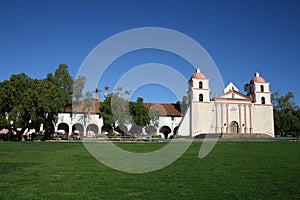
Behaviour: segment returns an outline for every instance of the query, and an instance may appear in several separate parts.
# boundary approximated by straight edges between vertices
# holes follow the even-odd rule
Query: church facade
[[[258,71],[255,75],[245,87],[246,95],[242,94],[234,84],[230,82],[224,90],[224,93],[211,99],[210,94],[209,78],[208,78],[197,69],[196,73],[193,74],[188,84],[188,108],[182,119],[180,126],[178,130],[178,134],[184,136],[196,136],[202,134],[211,134],[215,133],[222,134],[263,134],[267,136],[274,137],[274,131],[273,108],[271,101],[270,83],[265,81],[259,74]]]

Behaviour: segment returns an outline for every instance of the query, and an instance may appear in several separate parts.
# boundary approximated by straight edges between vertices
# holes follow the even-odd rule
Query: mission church
[[[270,83],[265,81],[257,71],[254,76],[246,86],[245,84],[246,95],[240,93],[237,87],[231,82],[224,88],[224,93],[211,99],[210,98],[210,87],[209,80],[198,68],[196,73],[192,75],[188,85],[188,91],[189,103],[188,108],[182,119],[178,132],[179,135],[186,136],[194,136],[202,134],[218,133],[223,134],[265,134],[274,137],[273,105],[272,105],[271,100]]]
[[[180,136],[195,136],[203,134],[241,135],[260,135],[268,137],[274,137],[273,107],[271,100],[270,83],[265,81],[257,71],[255,75],[245,87],[246,94],[240,93],[238,88],[231,82],[224,88],[224,93],[211,99],[209,78],[204,75],[198,68],[188,82],[188,101],[184,113],[181,112],[180,104],[172,104],[144,103],[144,106],[151,110],[152,109],[161,111],[159,118],[158,132],[169,132],[169,135],[176,134]],[[63,130],[70,134],[76,130],[84,136],[92,136],[102,133],[101,129],[103,125],[103,121],[99,116],[99,109],[101,102],[96,100],[94,103],[95,112],[91,112],[88,119],[84,121],[84,114],[79,112],[70,118],[70,112],[59,113],[58,118],[58,123],[56,123],[55,130]]]

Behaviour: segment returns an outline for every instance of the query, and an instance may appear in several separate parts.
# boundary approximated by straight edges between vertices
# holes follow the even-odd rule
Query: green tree
[[[72,100],[77,101],[83,98],[83,90],[85,86],[86,80],[87,79],[83,76],[79,76],[74,80],[73,87],[72,96]]]
[[[70,99],[73,92],[73,79],[69,73],[68,68],[69,67],[65,64],[60,64],[58,68],[56,70],[54,76],[55,83],[62,89],[64,90],[69,97],[68,100]]]
[[[150,109],[149,112],[150,122],[156,127],[160,126],[159,125],[159,116],[161,112],[158,110],[154,109]]]
[[[294,99],[294,95],[292,92],[288,92],[286,95],[280,96],[279,92],[275,92],[272,97],[272,99],[274,107],[274,121],[275,131],[277,135],[285,136],[291,134],[295,135],[299,134],[300,130],[300,121],[298,111],[299,113],[299,107],[295,104]]]
[[[134,103],[130,103],[130,113],[132,117],[132,120],[133,124],[138,125],[136,126],[144,127],[150,124],[150,122],[149,109],[148,109],[144,106],[143,99],[144,98],[138,98],[136,102]]]
[[[121,129],[123,127],[125,127],[125,125],[130,123],[131,119],[131,118],[129,114],[128,101],[125,100],[122,96],[122,87],[118,87],[116,90],[116,93],[113,93],[109,95],[107,91],[108,91],[109,87],[107,85],[105,88],[106,92],[105,93],[105,100],[101,103],[100,108],[100,116],[103,120],[103,126],[106,130],[110,127],[112,128],[116,128],[116,126]],[[123,132],[127,132],[127,128],[126,130],[123,130]]]
[[[99,117],[101,117],[103,120],[103,131],[107,131],[108,132],[112,131],[112,129],[115,123],[115,121],[113,117],[111,106],[111,97],[107,96],[106,98],[101,104],[99,110],[100,108],[100,112]]]
[[[93,96],[92,92],[88,91],[87,91],[84,98],[83,105],[83,110],[86,114],[89,119],[90,117],[91,110],[92,111],[94,111],[94,105]]]
[[[36,79],[32,79],[23,73],[11,75],[10,79],[1,82],[1,91],[2,95],[0,100],[1,102],[0,110],[4,117],[1,117],[0,122],[2,126],[7,127],[9,120],[14,122],[14,127],[23,127],[21,131],[17,131],[19,140],[25,129],[25,128],[29,126],[29,121],[31,121],[30,126],[32,126],[38,130],[42,122],[47,130],[52,129],[58,114],[60,112],[67,106],[70,101],[70,84],[72,84],[72,79],[68,72],[66,65],[60,65],[54,76],[52,74],[48,74],[46,78],[41,80]]]
[[[181,113],[185,113],[188,107],[188,97],[187,96],[183,96],[182,101],[181,100],[180,105]]]
[[[110,87],[109,86],[105,86],[105,90],[104,97],[107,98],[109,97],[109,93],[108,92]]]
[[[130,123],[131,122],[131,118],[129,110],[129,102],[125,100],[122,96],[122,93],[118,91],[117,93],[113,94],[111,94],[111,108],[114,120],[118,125],[126,125]]]
[[[131,132],[136,132],[140,133],[141,128],[136,128],[137,125],[142,128],[150,124],[149,110],[145,107],[142,98],[138,98],[136,102],[129,102],[129,98],[127,96],[130,94],[127,90],[124,94],[128,95],[124,98],[122,94],[123,87],[117,87],[116,92],[109,95],[105,95],[106,99],[101,103],[100,108],[100,116],[103,120],[104,125],[102,126],[106,128],[110,126],[115,127],[117,126],[121,128],[130,124],[134,127]],[[122,131],[127,133],[127,129]],[[105,89],[108,90],[108,88]]]
[[[36,112],[37,117],[35,121],[36,124],[37,122],[36,128],[38,128],[41,123],[45,126],[44,127],[46,133],[46,137],[49,138],[49,133],[53,133],[55,124],[57,121],[58,113],[65,109],[68,104],[68,96],[66,96],[66,91],[61,88],[56,84],[55,84],[47,79],[43,79],[45,80],[36,80],[35,83],[36,90],[38,95],[34,98],[37,98],[38,103],[37,104],[37,114]]]
[[[95,94],[95,100],[98,101],[99,99],[99,93],[102,91],[100,89],[96,88],[94,92]]]
[[[20,127],[26,122],[27,122],[31,119],[36,119],[36,113],[37,101],[36,97],[37,95],[37,91],[34,86],[34,80],[30,78],[26,75],[22,73],[23,74],[11,75],[10,79],[3,82],[2,83],[4,105],[3,111],[7,113],[7,121],[13,121],[15,126]]]

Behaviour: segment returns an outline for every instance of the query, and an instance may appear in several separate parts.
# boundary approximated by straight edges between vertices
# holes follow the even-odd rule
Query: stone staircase
[[[222,134],[221,138],[273,138],[273,137],[267,134],[258,133],[254,133],[248,134],[250,133],[242,134],[232,134],[228,133],[226,134]]]
[[[243,134],[245,133],[239,134],[225,133],[221,134],[215,133],[216,134],[211,133],[209,134],[201,134],[194,137],[199,139],[208,138],[275,138],[271,136],[271,135],[259,133],[254,133],[248,134],[250,133]]]

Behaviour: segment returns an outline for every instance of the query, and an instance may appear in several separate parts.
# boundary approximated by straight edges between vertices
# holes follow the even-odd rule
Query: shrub
[[[152,136],[152,138],[161,138],[161,135],[157,133],[154,133]]]

